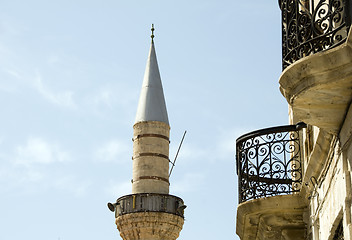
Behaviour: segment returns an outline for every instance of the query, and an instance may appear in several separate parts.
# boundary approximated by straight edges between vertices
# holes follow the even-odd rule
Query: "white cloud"
[[[21,74],[17,71],[12,69],[8,69],[4,71],[9,74],[11,76],[17,79],[21,79]]]
[[[94,102],[96,105],[100,105],[103,104],[109,107],[110,108],[112,107],[115,100],[115,94],[113,94],[111,90],[107,89],[101,89],[98,94],[94,97]]]
[[[222,129],[220,132],[219,139],[216,144],[216,150],[218,158],[219,159],[229,159],[229,157],[235,158],[236,143],[236,139],[242,135],[251,131],[253,131],[248,128],[229,128],[227,129]]]
[[[22,77],[20,71],[19,71],[14,67],[6,67],[8,68],[2,67],[4,68],[0,68],[0,75],[1,79],[0,84],[0,90],[3,91],[10,93],[14,93],[19,87],[21,85],[21,81]],[[1,60],[0,62],[0,66],[4,64],[1,64]]]
[[[0,194],[4,194],[9,190],[17,189],[16,191],[20,194],[33,191],[33,189],[40,185],[47,184],[47,181],[43,181],[45,178],[46,172],[41,170],[41,168],[37,166],[27,165],[20,165],[13,161],[13,155],[3,154],[5,155],[0,155],[0,185],[2,186],[0,189]]]
[[[198,145],[198,143],[194,143],[184,142],[181,148],[175,165],[181,167],[188,166],[192,166],[201,162],[202,164],[218,162],[219,161],[234,161],[235,156],[236,144],[236,139],[240,136],[250,131],[250,128],[232,128],[220,128],[216,137],[212,138],[213,142],[207,142],[208,145],[204,147]],[[174,145],[170,149],[170,160],[173,161],[177,151],[178,146]]]
[[[39,72],[37,72],[34,81],[34,86],[37,91],[45,98],[51,102],[57,105],[74,109],[75,107],[76,109],[76,105],[73,98],[74,93],[72,91],[68,91],[58,92],[56,93],[45,87],[43,83],[42,78]]]
[[[132,183],[130,181],[126,181],[118,183],[111,180],[110,180],[106,187],[105,186],[105,191],[107,194],[108,195],[112,197],[122,196],[126,195],[131,194],[132,187]]]
[[[70,166],[66,164],[60,164],[69,161],[72,159],[69,153],[61,148],[58,144],[52,143],[38,137],[30,137],[25,143],[14,148],[14,150],[10,153],[4,153],[0,152],[0,184],[4,184],[4,188],[0,189],[0,193],[2,193],[8,189],[16,189],[20,194],[25,193],[41,191],[44,189],[55,189],[70,193],[76,196],[81,196],[86,194],[91,184],[89,180],[85,180],[79,179],[75,176],[68,175],[67,170]]]
[[[191,172],[193,173],[186,173],[181,180],[179,180],[171,181],[170,188],[170,192],[172,192],[176,194],[180,194],[182,193],[194,191],[194,189],[198,187],[204,180],[205,178],[204,173],[197,172],[195,173]]]
[[[24,68],[20,69],[12,64],[12,66],[7,66],[0,68],[0,75],[4,81],[0,81],[0,90],[8,92],[14,92],[18,88],[29,85],[30,87],[35,89],[43,97],[50,102],[54,104],[62,107],[66,107],[72,109],[76,109],[77,105],[74,100],[74,92],[69,90],[61,91],[54,91],[48,88],[44,83],[41,74],[37,71],[33,74],[34,73],[25,70]],[[1,42],[0,44],[0,53],[1,51]],[[8,63],[5,64],[9,65]],[[1,58],[0,61],[1,64]]]
[[[40,138],[32,137],[28,139],[26,144],[22,146],[18,146],[16,149],[16,163],[25,165],[29,165],[35,163],[43,164],[47,164],[55,162],[61,162],[69,160],[71,156],[67,152],[62,150],[58,145],[49,143]]]
[[[108,84],[99,88],[98,90],[91,99],[93,99],[93,104],[97,107],[105,106],[109,108],[115,108],[116,106],[125,107],[130,107],[132,102],[134,102],[139,99],[137,98],[136,100],[136,95],[135,90],[131,89],[131,87],[122,83],[116,83],[112,84]]]
[[[2,16],[2,18],[0,22],[0,34],[13,36],[17,36],[20,35],[20,30],[18,25],[16,25],[14,21],[10,21],[4,18],[6,17]]]
[[[61,176],[60,178],[56,179],[55,183],[54,181],[54,186],[59,189],[62,190],[68,191],[74,194],[74,195],[78,197],[83,196],[87,193],[89,187],[92,184],[86,181],[80,181],[75,178],[76,177],[70,176]]]
[[[48,57],[48,62],[49,64],[53,64],[53,65],[61,62],[61,60],[59,56],[57,55],[52,55]]]
[[[0,154],[0,184],[5,185],[0,190],[1,195],[9,189],[18,189],[19,194],[30,193],[32,194],[36,192],[50,189],[50,190],[54,189],[78,197],[86,196],[92,184],[91,180],[80,177],[79,173],[71,174],[69,172],[70,165],[66,164],[58,166],[57,163],[63,163],[71,160],[71,156],[57,144],[50,143],[38,137],[30,137],[25,144],[16,147],[11,154]]]
[[[3,185],[7,187],[18,185],[19,186],[25,183],[40,181],[43,177],[43,173],[34,167],[28,162],[26,162],[24,158],[18,158],[23,156],[23,152],[24,148],[18,146],[14,153],[9,153],[5,151],[0,151],[0,182],[5,180],[6,184]],[[4,144],[4,138],[0,136],[0,145]],[[18,151],[22,152],[20,155],[18,152]]]
[[[95,154],[96,158],[102,161],[107,161],[107,162],[112,161],[121,162],[118,160],[123,159],[128,159],[127,156],[130,152],[130,150],[131,150],[129,146],[123,142],[118,140],[111,140],[98,148],[95,152]]]
[[[182,164],[188,162],[201,161],[209,155],[208,151],[211,149],[202,149],[196,146],[189,143],[183,143],[182,147],[180,149],[178,156],[176,160],[176,164]],[[170,149],[170,160],[173,161],[176,156],[177,150],[179,146],[173,145]]]

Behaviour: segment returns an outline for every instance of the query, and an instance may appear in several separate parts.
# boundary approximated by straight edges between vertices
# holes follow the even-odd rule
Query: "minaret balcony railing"
[[[279,4],[282,12],[282,53],[283,69],[284,69],[296,61],[307,56],[326,50],[333,48],[345,42],[347,38],[348,33],[351,23],[351,4],[349,0],[279,0]]]
[[[151,193],[140,193],[136,194],[132,194],[128,195],[118,198],[114,204],[110,204],[109,209],[115,212],[115,218],[127,214],[142,212],[162,212],[177,215],[184,218],[184,210],[186,206],[181,198],[171,195],[167,194]]]
[[[243,135],[236,140],[236,161],[238,178],[239,194],[239,203],[259,198],[281,195],[291,194],[295,192],[299,192],[301,188],[302,175],[300,131],[307,126],[303,123],[297,124],[270,128],[259,130]]]

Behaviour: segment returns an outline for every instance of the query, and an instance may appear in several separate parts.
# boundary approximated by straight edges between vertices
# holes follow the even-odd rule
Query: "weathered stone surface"
[[[185,220],[181,217],[173,214],[157,212],[142,212],[140,213],[136,213],[123,215],[118,217],[115,222],[123,240],[174,240],[178,238],[179,234],[182,229]]]
[[[307,211],[306,205],[299,194],[293,194],[291,195],[286,195],[257,199],[239,204],[237,211],[237,219],[236,232],[242,240],[289,239],[303,240],[306,232],[306,225],[304,221],[304,212]]]
[[[149,121],[147,122],[139,122],[134,125],[133,150],[133,172],[132,193],[169,193],[169,149],[169,133],[170,129],[169,125],[163,122],[153,121]]]
[[[303,172],[303,186],[300,194],[307,203],[309,211],[309,216],[307,221],[307,233],[311,239],[323,240],[324,239],[332,239],[341,220],[343,224],[343,229],[344,239],[351,239],[351,196],[351,168],[352,150],[351,143],[352,123],[351,119],[352,113],[350,108],[344,120],[338,137],[318,127],[307,128],[308,130],[303,134],[304,144],[303,143],[305,158]]]
[[[344,121],[344,123],[341,129],[339,137],[340,137],[342,147],[344,147],[351,144],[352,136],[352,103],[349,107],[349,108],[348,112]]]
[[[312,150],[310,151],[306,149],[304,151],[309,153],[306,157],[306,161],[304,165],[303,174],[303,180],[302,178],[303,183],[310,183],[312,177],[317,178],[320,174],[321,171],[326,163],[326,160],[330,151],[331,143],[333,139],[333,135],[321,129],[317,128],[312,129],[313,135],[309,136],[313,141],[312,145]],[[304,193],[306,192],[306,188],[303,188],[302,191]]]

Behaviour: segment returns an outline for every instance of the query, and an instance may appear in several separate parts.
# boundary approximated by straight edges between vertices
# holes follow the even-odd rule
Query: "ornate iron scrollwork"
[[[283,69],[284,69],[296,61],[306,56],[325,50],[338,46],[346,40],[351,22],[350,18],[351,14],[351,11],[348,0],[280,0],[279,4],[282,11],[282,49]]]
[[[239,202],[270,196],[288,194],[299,191],[301,187],[302,175],[301,157],[300,136],[300,130],[307,126],[303,123],[298,124],[265,129],[252,132],[239,137],[236,142],[236,158],[239,189]]]

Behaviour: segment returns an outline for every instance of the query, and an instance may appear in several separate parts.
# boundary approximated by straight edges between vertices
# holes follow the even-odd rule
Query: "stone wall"
[[[351,186],[352,146],[352,110],[350,109],[338,135],[333,135],[317,127],[310,126],[304,132],[303,136],[304,156],[303,187],[301,196],[307,203],[309,211],[307,222],[307,231],[308,239],[317,240],[329,240],[334,239],[339,224],[342,220],[344,239],[352,239],[351,224]]]

